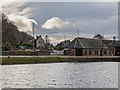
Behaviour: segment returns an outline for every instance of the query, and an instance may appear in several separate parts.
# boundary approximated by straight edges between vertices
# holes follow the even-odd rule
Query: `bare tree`
[[[104,40],[105,39],[103,35],[99,34],[95,34],[97,35],[93,36],[94,39],[99,39]]]

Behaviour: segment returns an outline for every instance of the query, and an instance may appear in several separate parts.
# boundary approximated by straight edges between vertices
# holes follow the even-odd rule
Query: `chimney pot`
[[[116,37],[113,37],[114,42],[116,39]]]

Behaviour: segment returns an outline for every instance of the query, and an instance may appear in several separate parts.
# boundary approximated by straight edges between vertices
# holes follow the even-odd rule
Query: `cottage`
[[[65,56],[66,55],[79,56],[98,56],[109,55],[109,48],[104,44],[102,40],[98,39],[94,39],[84,38],[80,38],[78,37],[76,38],[64,47],[68,50],[66,51],[64,51]]]
[[[40,36],[36,36],[35,43],[36,48],[40,48],[41,49],[45,47],[45,41],[41,36],[40,34]]]

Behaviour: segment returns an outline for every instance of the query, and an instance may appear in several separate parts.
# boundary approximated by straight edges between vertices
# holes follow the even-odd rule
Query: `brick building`
[[[104,41],[100,39],[96,39],[84,38],[80,38],[78,37],[76,38],[65,46],[65,50],[64,53],[65,55],[78,56],[106,56],[113,55],[120,56],[120,44],[119,46],[118,41],[109,40],[105,41],[104,39]],[[106,42],[108,43],[105,43]]]

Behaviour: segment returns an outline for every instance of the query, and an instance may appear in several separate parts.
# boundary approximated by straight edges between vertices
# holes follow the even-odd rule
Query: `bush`
[[[9,43],[8,42],[3,45],[2,46],[2,51],[10,51],[11,49]]]

